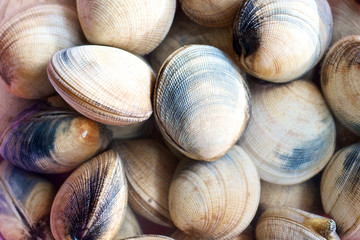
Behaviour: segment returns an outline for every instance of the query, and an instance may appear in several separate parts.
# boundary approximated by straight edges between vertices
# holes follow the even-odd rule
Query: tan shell
[[[249,226],[248,228],[247,228],[239,235],[230,239],[231,240],[255,240],[255,233],[253,228]],[[177,230],[170,236],[173,238],[177,240],[197,240],[200,238],[192,236],[188,235],[183,232],[179,230]]]
[[[344,240],[358,240],[360,237],[360,179],[359,171],[360,167],[360,144],[355,144],[344,148],[335,153],[325,170],[322,176],[321,183],[321,193],[322,201],[325,213],[327,214],[335,220],[338,228],[339,236]]]
[[[264,213],[258,221],[256,228],[256,239],[267,240],[297,240],[301,239],[314,240],[341,240],[336,233],[336,225],[334,221],[330,219],[293,208],[270,208]]]
[[[178,162],[176,158],[164,147],[159,143],[152,139],[141,139],[137,140],[133,140],[123,141],[117,140],[113,142],[112,146],[118,153],[123,161],[129,186],[129,203],[134,210],[136,212],[151,221],[161,225],[170,227],[173,225],[170,217],[168,203],[169,187]]]
[[[95,239],[102,240],[114,238],[118,232],[124,219],[127,203],[127,196],[128,190],[122,163],[120,158],[115,151],[110,150],[99,155],[85,163],[78,168],[68,177],[59,190],[55,198],[51,211],[51,229],[55,239]]]
[[[235,16],[243,0],[184,0],[180,0],[181,6],[186,15],[195,22],[201,25],[212,27],[228,26],[233,24]]]
[[[138,221],[137,221],[136,217],[133,212],[129,206],[127,206],[124,222],[123,222],[119,232],[117,234],[115,238],[111,240],[121,240],[125,238],[134,237],[132,236],[142,235],[142,231]]]
[[[321,84],[324,95],[328,103],[334,114],[341,123],[351,131],[359,136],[360,136],[360,96],[359,98],[360,90],[360,83],[358,80],[360,76],[359,69],[359,65],[360,61],[359,57],[360,51],[360,35],[352,35],[344,38],[337,42],[331,47],[326,56],[323,63],[321,73]]]
[[[107,45],[123,49],[133,53],[143,55],[148,53],[158,46],[165,37],[169,30],[175,14],[176,0],[145,0],[130,0],[126,1],[114,0],[110,1],[106,0],[77,0],[77,6],[80,22],[83,30],[88,41],[94,44]]]
[[[251,158],[257,167],[261,178],[266,181],[277,184],[283,184],[287,185],[300,183],[309,179],[322,170],[330,159],[335,149],[335,127],[333,118],[321,94],[315,85],[311,82],[303,80],[297,80],[292,82],[280,85],[271,83],[263,84],[255,84],[252,90],[252,116],[246,130],[239,143]]]
[[[87,117],[94,120],[105,124],[116,125],[126,125],[144,121],[152,115],[151,97],[155,80],[155,75],[150,66],[140,58],[130,53],[120,49],[103,46],[88,45],[65,49],[55,54],[49,64],[48,69],[48,75],[57,92],[75,109]]]
[[[56,4],[49,4],[34,7],[20,13],[11,18],[0,27],[0,75],[7,85],[10,92],[23,98],[34,99],[43,98],[55,93],[55,91],[48,79],[46,73],[46,68],[49,61],[56,52],[64,48],[82,44],[84,39],[76,13],[76,9],[68,6],[63,6]]]
[[[215,162],[185,161],[180,162],[173,179],[170,187],[169,198],[169,206],[171,218],[176,226],[185,233],[199,238],[220,239],[229,239],[238,235],[249,225],[254,216],[258,206],[260,194],[260,181],[255,167],[248,155],[239,146],[235,146],[224,156]]]

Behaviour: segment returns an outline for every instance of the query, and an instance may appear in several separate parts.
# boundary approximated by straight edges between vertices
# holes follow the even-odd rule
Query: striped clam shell
[[[226,153],[236,142],[245,128],[250,116],[249,95],[246,82],[236,66],[222,51],[214,47],[203,45],[190,45],[179,49],[169,56],[160,70],[154,92],[154,112],[156,122],[165,140],[174,148],[188,157],[199,160],[213,161],[218,159]]]
[[[3,236],[7,240],[32,239],[43,239],[49,240],[53,239],[50,229],[50,215],[51,205],[55,196],[55,187],[47,180],[35,174],[27,172],[19,168],[15,167],[7,161],[2,161],[0,164],[0,236]]]
[[[334,155],[325,169],[321,181],[321,193],[322,201],[325,213],[327,214],[335,220],[337,225],[339,236],[344,240],[356,240],[360,238],[360,191],[360,177],[359,173],[360,169],[360,144],[358,143],[341,149]]]
[[[116,152],[110,150],[99,155],[85,163],[78,168],[68,177],[59,190],[52,206],[50,219],[51,229],[55,239],[95,239],[99,240],[106,239],[113,239],[117,234],[124,219],[127,203],[127,194],[128,190],[122,163],[120,158]]]
[[[2,136],[0,143],[0,151],[4,158],[11,162],[15,165],[29,171],[41,173],[58,173],[70,171],[99,152],[103,151],[111,141],[111,132],[103,125],[81,116],[77,112],[50,107],[44,103],[40,102],[21,113],[7,128]]]
[[[335,126],[333,118],[321,94],[313,82],[303,80],[297,80],[292,82],[280,85],[271,83],[263,84],[256,84],[252,90],[252,116],[246,130],[239,143],[253,160],[258,169],[261,178],[266,181],[277,184],[282,184],[287,185],[300,183],[309,179],[322,170],[330,159],[335,149]]]
[[[239,235],[230,239],[231,240],[255,240],[255,232],[253,228],[252,228],[250,224],[248,228],[247,228]],[[179,230],[177,230],[170,236],[173,238],[177,240],[197,240],[200,238],[189,235],[188,235]]]
[[[144,121],[150,117],[152,113],[151,98],[152,91],[155,80],[155,74],[149,65],[140,58],[126,51],[111,47],[90,45],[86,45],[62,50],[55,54],[49,64],[48,69],[48,75],[51,82],[59,94],[77,111],[89,118],[102,123],[112,125],[124,125],[136,123]]]
[[[247,0],[241,5],[234,23],[234,47],[239,56],[239,60],[241,68],[251,75],[261,79],[273,82],[286,82],[298,78],[313,68],[323,55],[330,43],[332,31],[332,17],[330,8],[326,0]]]
[[[351,35],[341,39],[332,46],[328,52],[324,60],[321,71],[321,84],[324,95],[332,111],[337,118],[344,126],[357,135],[360,136],[360,96],[359,98],[360,90],[360,84],[358,80],[360,76],[359,70],[360,62],[359,53],[360,55],[360,35]]]
[[[185,160],[179,163],[171,184],[169,194],[169,206],[171,218],[176,226],[185,233],[201,239],[230,239],[238,235],[247,228],[257,211],[260,195],[260,182],[258,174],[252,161],[246,153],[239,146],[234,146],[227,154],[220,159],[214,162],[209,162]]]

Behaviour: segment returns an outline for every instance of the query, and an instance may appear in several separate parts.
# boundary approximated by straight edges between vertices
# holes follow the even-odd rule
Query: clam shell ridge
[[[48,67],[48,75],[51,82],[57,91],[71,106],[82,114],[89,118],[102,123],[112,125],[126,125],[139,122],[144,121],[152,115],[151,96],[155,79],[155,75],[150,66],[140,58],[130,53],[120,49],[103,46],[88,45],[66,49],[60,51],[54,55]]]
[[[260,181],[255,167],[248,155],[239,146],[235,146],[224,156],[215,162],[189,161],[180,162],[172,181],[169,193],[169,206],[171,218],[176,226],[185,233],[199,238],[212,239],[230,239],[240,234],[250,223],[254,216],[258,206],[260,195]]]
[[[66,110],[50,107],[43,103],[39,103],[24,111],[15,119],[9,125],[0,139],[0,151],[3,157],[17,166],[29,171],[41,173],[58,173],[70,171],[99,152],[103,151],[111,141],[112,133],[103,125],[95,122],[82,116],[77,113]]]
[[[51,211],[50,221],[51,225],[51,229],[55,239],[113,239],[119,230],[124,219],[127,203],[127,194],[128,190],[122,163],[120,158],[115,151],[110,150],[99,155],[85,163],[75,170],[63,184],[56,195]]]
[[[321,94],[313,82],[302,80],[297,80],[292,82],[280,85],[271,83],[263,84],[256,84],[252,90],[252,117],[244,134],[240,139],[239,144],[249,155],[256,165],[260,175],[261,179],[272,183],[288,185],[304,182],[314,176],[323,169],[333,154],[335,147],[335,127],[334,120]]]
[[[244,130],[250,116],[249,95],[246,83],[236,66],[232,62],[222,51],[214,47],[203,45],[189,45],[181,48],[168,57],[160,70],[154,92],[154,111],[155,119],[165,140],[180,152],[188,157],[199,160],[213,161],[218,159],[222,156],[233,146]]]
[[[245,0],[241,6],[234,23],[234,47],[239,56],[239,60],[241,68],[248,73],[258,78],[273,82],[287,82],[297,78],[304,74],[314,67],[323,55],[330,43],[332,32],[332,17],[330,8],[326,0],[300,0],[296,1],[290,0]]]

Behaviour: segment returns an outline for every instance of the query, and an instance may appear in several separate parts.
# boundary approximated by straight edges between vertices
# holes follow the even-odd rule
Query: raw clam
[[[53,239],[50,229],[50,215],[51,205],[55,196],[55,187],[48,181],[41,177],[23,170],[15,167],[8,162],[0,160],[0,234],[7,240],[32,239]]]
[[[229,239],[238,235],[249,225],[254,216],[258,206],[260,194],[260,181],[255,167],[248,155],[239,146],[234,146],[227,154],[220,159],[214,162],[208,162],[184,160],[180,163],[173,178],[170,188],[169,195],[169,206],[171,218],[176,226],[185,233],[198,238],[215,239]]]
[[[64,48],[82,44],[84,39],[76,13],[76,9],[68,6],[64,6],[57,4],[47,4],[34,7],[20,13],[11,18],[0,27],[0,75],[7,85],[10,92],[23,98],[36,99],[48,96],[56,92],[48,80],[46,73],[46,67],[53,54]]]
[[[321,73],[321,84],[324,95],[328,103],[334,114],[340,122],[352,132],[360,136],[360,96],[359,98],[360,90],[360,83],[357,79],[360,77],[359,68],[360,60],[359,56],[360,52],[360,35],[352,35],[344,38],[337,42],[331,47],[326,56],[323,63]]]
[[[55,239],[95,239],[99,240],[106,239],[113,239],[119,230],[125,216],[127,201],[127,194],[128,190],[122,163],[120,158],[115,151],[110,150],[99,155],[85,163],[75,170],[63,184],[56,195],[51,211],[50,221],[51,225],[51,229]]]
[[[112,148],[117,151],[123,161],[126,175],[128,180],[129,190],[129,203],[134,210],[136,212],[151,221],[161,225],[171,227],[172,223],[170,217],[168,203],[169,187],[178,162],[176,158],[164,147],[159,143],[152,139],[141,139],[137,140],[131,140],[123,141],[117,140],[112,143]]]
[[[330,44],[332,33],[332,17],[330,8],[326,0],[247,0],[241,5],[234,23],[234,47],[239,56],[240,67],[248,73],[258,78],[273,82],[287,82],[299,77],[312,69],[321,58]]]
[[[340,240],[339,236],[336,233],[336,223],[331,219],[293,208],[270,208],[264,213],[258,221],[256,228],[256,238],[263,240],[297,240],[301,239],[314,240]]]
[[[121,240],[125,238],[133,237],[138,235],[142,235],[142,231],[138,221],[137,220],[133,212],[129,206],[127,206],[127,208],[124,221],[122,224],[120,231],[118,232],[116,236],[113,240]]]
[[[239,7],[243,0],[224,0],[220,1],[216,0],[180,0],[181,6],[186,15],[195,22],[201,25],[212,27],[227,26],[233,24],[235,16]]]
[[[0,139],[0,151],[3,157],[17,166],[29,171],[44,173],[58,173],[70,171],[89,159],[94,155],[104,150],[111,141],[111,132],[103,125],[79,115],[78,113],[62,109],[50,107],[44,103],[40,102],[21,113],[18,117],[11,122]]]
[[[123,49],[133,53],[143,55],[148,53],[158,46],[165,37],[169,30],[174,17],[176,5],[176,0],[126,0],[128,1],[114,0],[110,1],[106,0],[77,0],[77,8],[81,25],[86,37],[88,41],[94,44],[107,45]]]
[[[330,159],[335,149],[335,127],[333,118],[321,94],[317,88],[312,82],[304,80],[297,80],[292,82],[280,85],[271,83],[261,84],[255,84],[252,90],[252,117],[246,130],[239,143],[254,162],[258,169],[260,177],[264,180],[272,183],[289,185],[303,182],[309,179],[322,170]]]
[[[51,82],[59,94],[75,109],[89,118],[102,123],[112,125],[123,125],[136,123],[147,120],[152,115],[151,97],[155,76],[154,72],[148,64],[137,56],[123,50],[111,47],[103,46],[88,45],[65,49],[56,53],[50,62],[48,68],[48,75]]]
[[[165,140],[174,148],[181,153],[193,159],[211,161],[215,161],[225,154],[236,142],[244,130],[250,116],[249,95],[246,82],[236,66],[222,51],[214,47],[203,45],[190,45],[179,49],[169,56],[160,70],[154,92],[154,113],[156,122]]]
[[[325,169],[321,181],[321,193],[322,201],[325,213],[332,217],[336,222],[340,238],[344,240],[358,240],[360,237],[360,177],[359,173],[360,169],[360,144],[355,144],[344,148],[335,153],[331,160]]]

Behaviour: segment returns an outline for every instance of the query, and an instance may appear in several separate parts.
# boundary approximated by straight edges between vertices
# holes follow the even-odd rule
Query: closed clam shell
[[[298,78],[313,68],[323,55],[330,43],[332,31],[332,17],[330,8],[326,0],[300,0],[296,1],[290,0],[245,0],[241,6],[234,22],[234,46],[239,57],[240,67],[249,74],[261,79],[273,82],[286,82]]]
[[[213,239],[229,239],[238,235],[248,226],[253,218],[258,207],[260,192],[260,181],[255,167],[248,155],[239,146],[235,146],[224,156],[215,162],[187,161],[180,162],[172,181],[169,193],[169,206],[171,218],[176,226],[185,233],[198,238]]]
[[[360,179],[359,175],[360,167],[360,144],[354,144],[341,149],[335,153],[331,160],[325,169],[321,181],[321,197],[325,213],[331,217],[336,221],[339,235],[344,240],[356,240],[360,238],[360,223],[359,219],[360,213]]]
[[[248,228],[247,228],[239,235],[230,239],[231,240],[255,240],[255,233],[253,228],[249,226]],[[170,236],[173,238],[177,240],[197,240],[200,238],[189,235],[188,235],[183,232],[179,230],[177,230]]]
[[[169,30],[174,17],[176,5],[176,0],[148,0],[145,2],[141,0],[130,0],[126,1],[116,0],[111,1],[103,0],[77,0],[77,8],[81,25],[85,35],[88,41],[94,44],[107,45],[123,49],[133,53],[143,55],[148,53],[158,46],[165,37]]]
[[[225,154],[236,142],[245,128],[250,116],[249,95],[246,82],[236,66],[222,51],[214,47],[203,45],[191,45],[180,48],[167,58],[158,75],[157,81],[154,92],[154,114],[156,122],[165,140],[174,148],[181,153],[193,159],[209,161],[215,161]]]
[[[82,44],[84,39],[77,17],[76,9],[68,6],[64,6],[57,4],[47,4],[34,7],[20,13],[11,18],[0,27],[0,76],[5,81],[10,92],[23,98],[33,99],[37,99],[45,97],[55,93],[55,91],[48,79],[46,73],[46,68],[49,61],[56,52],[64,48]]]
[[[126,140],[128,141],[115,140],[112,144],[113,149],[117,151],[123,161],[126,175],[128,180],[129,190],[129,203],[134,210],[136,212],[151,221],[161,225],[171,227],[172,223],[169,212],[168,201],[169,189],[172,178],[178,163],[178,161],[166,148],[156,141],[152,139],[140,139],[138,140]]]
[[[327,53],[322,65],[321,74],[321,84],[324,95],[332,111],[339,121],[352,132],[359,136],[360,136],[360,113],[359,109],[360,105],[360,84],[358,80],[360,76],[359,70],[360,58],[359,60],[360,48],[360,35],[352,35],[344,38],[334,44]]]
[[[252,89],[252,117],[246,130],[239,143],[249,155],[257,167],[261,179],[272,183],[289,185],[303,182],[314,176],[323,169],[333,154],[335,147],[335,127],[333,118],[321,94],[314,83],[304,80],[299,80],[280,85],[271,83],[265,84],[256,84]]]
[[[155,80],[155,75],[150,66],[144,61],[138,57],[126,51],[112,47],[102,46],[87,45],[65,49],[56,53],[50,62],[48,68],[48,75],[51,82],[59,94],[75,109],[85,116],[96,121],[106,124],[113,125],[124,125],[136,123],[144,121],[150,117],[152,113],[151,98],[152,91]]]
[[[142,235],[142,231],[138,221],[137,221],[136,217],[133,212],[129,206],[127,206],[125,217],[120,229],[115,238],[112,239],[115,240],[121,240],[125,238],[133,237],[138,235]]]
[[[115,151],[109,150],[99,155],[85,163],[78,168],[68,177],[59,190],[52,206],[50,220],[52,233],[56,239],[113,239],[119,230],[125,216],[127,201],[127,194],[128,190],[122,163],[120,158]]]
[[[183,10],[187,15],[191,19],[195,22],[201,25],[212,27],[219,26],[225,26],[232,25],[233,22],[238,9],[243,0],[224,0],[220,1],[216,0],[180,0],[181,6]]]
[[[0,153],[9,161],[17,166],[29,171],[41,173],[58,173],[70,171],[89,159],[94,155],[104,150],[110,142],[112,136],[110,131],[103,125],[86,118],[73,111],[50,107],[44,103],[40,102],[21,113],[18,117],[11,122],[0,139]]]
[[[55,187],[47,180],[35,174],[27,172],[14,166],[5,160],[0,163],[0,234],[7,240],[32,239],[53,239],[50,229],[50,215],[51,205],[55,196]]]
[[[339,236],[336,233],[336,224],[334,220],[317,215],[293,208],[270,208],[264,212],[260,219],[258,220],[256,228],[256,239],[267,240],[296,240],[300,239],[315,240],[340,240]]]

